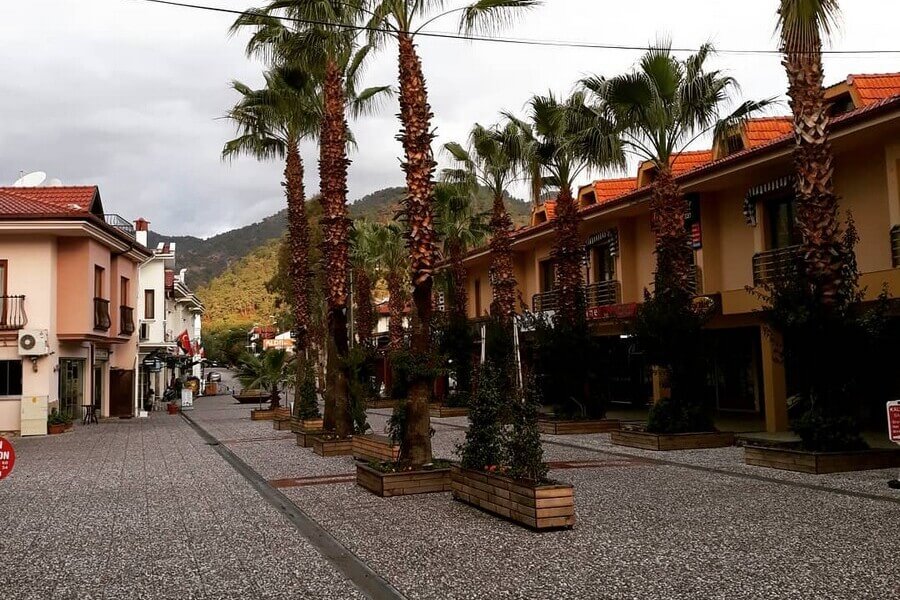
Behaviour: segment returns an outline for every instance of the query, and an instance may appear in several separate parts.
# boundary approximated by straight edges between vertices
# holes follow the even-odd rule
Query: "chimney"
[[[135,233],[136,241],[146,247],[148,244],[148,240],[149,222],[143,218],[139,218],[134,222],[135,228]]]

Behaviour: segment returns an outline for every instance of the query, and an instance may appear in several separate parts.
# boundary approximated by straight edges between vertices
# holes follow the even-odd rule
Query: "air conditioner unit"
[[[50,353],[49,344],[49,337],[47,329],[24,329],[19,331],[18,338],[18,352],[20,356],[44,356]]]

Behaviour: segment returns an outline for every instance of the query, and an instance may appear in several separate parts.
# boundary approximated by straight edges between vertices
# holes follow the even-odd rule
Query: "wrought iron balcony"
[[[900,225],[894,225],[890,231],[890,236],[892,260],[892,264],[894,268],[900,268]]]
[[[134,310],[132,307],[124,306],[120,306],[120,334],[123,335],[129,336],[133,334],[135,329],[134,314]]]
[[[758,253],[753,255],[753,277],[754,285],[759,285],[771,283],[789,276],[796,271],[800,255],[800,246],[797,245]]]
[[[556,291],[553,290],[532,295],[532,307],[533,311],[537,313],[557,310],[558,306],[558,295]]]
[[[101,298],[94,298],[94,329],[106,331],[110,329],[111,323],[109,308],[109,300]]]
[[[615,280],[593,283],[584,287],[586,308],[616,304],[620,302],[620,282]]]
[[[25,300],[25,295],[8,295],[4,296],[0,296],[0,330],[8,331],[21,329],[26,325],[28,321],[24,306]]]
[[[135,236],[135,230],[133,224],[119,215],[117,214],[104,214],[103,217],[105,222],[115,228],[133,237]]]

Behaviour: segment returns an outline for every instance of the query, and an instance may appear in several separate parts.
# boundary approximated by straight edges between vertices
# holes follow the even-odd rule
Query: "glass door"
[[[84,393],[84,385],[85,363],[84,359],[60,359],[59,368],[59,412],[70,414],[74,420],[81,418]]]

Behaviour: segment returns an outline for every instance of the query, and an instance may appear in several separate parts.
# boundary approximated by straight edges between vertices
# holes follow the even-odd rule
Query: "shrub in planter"
[[[473,375],[472,349],[474,340],[471,326],[465,316],[453,313],[435,328],[439,333],[439,348],[442,355],[446,357],[448,371],[455,381],[455,389],[447,396],[446,405],[454,407],[468,407],[472,391]]]
[[[366,412],[366,406],[369,400],[377,398],[377,390],[374,385],[374,352],[366,346],[355,346],[349,350],[345,360],[348,378],[350,406],[354,429],[354,433],[359,434],[365,433],[368,428]]]
[[[53,408],[47,419],[48,429],[48,433],[53,434],[57,434],[62,433],[72,425],[72,419],[69,414],[60,412],[57,408]]]
[[[293,416],[301,420],[316,419],[321,417],[318,402],[314,371],[310,361],[299,361],[303,364],[298,365],[296,392],[296,398],[294,404]]]
[[[457,447],[464,468],[481,471],[488,467],[502,465],[506,462],[505,432],[504,421],[508,411],[507,400],[511,391],[503,385],[508,379],[499,367],[488,359],[480,369],[478,385],[470,409],[470,424],[466,433],[465,442]]]

